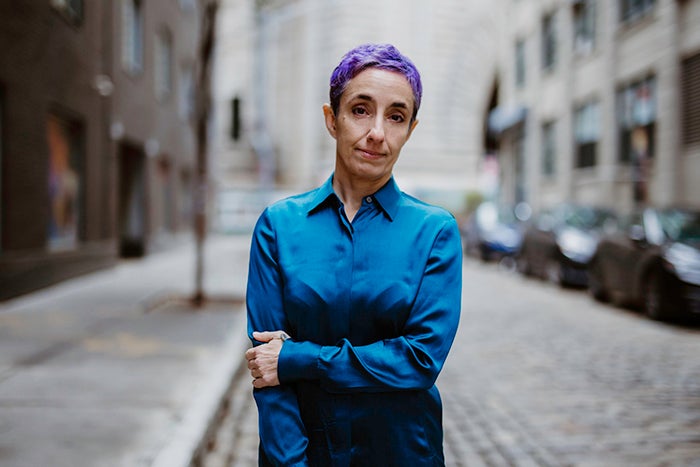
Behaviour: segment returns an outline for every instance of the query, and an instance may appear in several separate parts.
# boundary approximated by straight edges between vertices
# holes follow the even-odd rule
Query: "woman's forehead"
[[[359,73],[349,81],[347,86],[343,94],[343,100],[358,98],[368,99],[378,101],[390,101],[401,102],[407,105],[413,105],[413,92],[409,83],[401,73],[377,68],[369,68]]]

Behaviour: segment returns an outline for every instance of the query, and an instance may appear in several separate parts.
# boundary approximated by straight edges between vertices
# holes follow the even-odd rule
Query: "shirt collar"
[[[372,196],[390,220],[393,220],[398,210],[401,193],[393,177],[393,175],[386,184],[375,193]],[[333,175],[331,175],[324,184],[320,186],[312,200],[308,212],[309,214],[313,213],[326,204],[329,200],[334,199],[340,202],[332,187]]]

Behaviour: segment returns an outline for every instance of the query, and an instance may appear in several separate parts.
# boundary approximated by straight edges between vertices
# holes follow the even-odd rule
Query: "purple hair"
[[[341,97],[349,81],[362,71],[373,67],[401,73],[405,77],[412,89],[414,98],[414,107],[411,121],[415,120],[421,102],[422,92],[422,86],[419,72],[411,60],[399,52],[397,48],[390,44],[365,44],[356,47],[345,54],[333,72],[330,79],[330,104],[333,112],[337,114]]]

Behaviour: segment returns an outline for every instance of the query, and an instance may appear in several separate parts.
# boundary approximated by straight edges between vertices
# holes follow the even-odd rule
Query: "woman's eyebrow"
[[[372,96],[364,94],[359,94],[355,96],[353,96],[353,99],[358,99],[367,101],[372,102],[376,101],[375,100]],[[393,103],[388,107],[393,108],[397,108],[408,109],[408,104],[402,101],[398,101]]]

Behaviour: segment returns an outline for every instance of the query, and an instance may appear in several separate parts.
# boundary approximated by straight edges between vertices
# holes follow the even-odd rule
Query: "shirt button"
[[[372,197],[371,196],[367,196],[369,197],[366,197],[366,202],[368,203],[372,203],[373,201]]]

